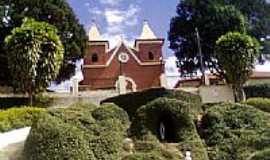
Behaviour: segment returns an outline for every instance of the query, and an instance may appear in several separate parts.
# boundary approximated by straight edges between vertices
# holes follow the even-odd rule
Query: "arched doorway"
[[[124,88],[127,93],[127,91],[136,92],[137,90],[137,86],[135,82],[132,78],[123,76],[119,76],[118,80],[115,82],[115,86],[116,90],[120,90],[120,88]]]

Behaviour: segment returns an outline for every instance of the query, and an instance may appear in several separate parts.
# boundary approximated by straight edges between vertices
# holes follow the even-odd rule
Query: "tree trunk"
[[[33,96],[32,89],[30,89],[29,94],[29,105],[32,106],[33,104]]]
[[[235,101],[238,102],[245,101],[246,99],[245,93],[242,86],[236,86],[238,87],[234,86],[233,88],[235,97]]]

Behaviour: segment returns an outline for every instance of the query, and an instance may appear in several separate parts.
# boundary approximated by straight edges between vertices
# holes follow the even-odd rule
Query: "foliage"
[[[4,132],[28,126],[32,126],[32,122],[35,117],[36,116],[40,114],[38,113],[46,112],[46,110],[45,109],[37,108],[33,108],[25,106],[24,107],[18,108],[14,108],[6,110],[0,110],[0,132]]]
[[[121,109],[114,105],[107,105],[99,107],[89,104],[76,104],[67,109],[50,109],[48,114],[44,114],[33,124],[32,129],[25,145],[24,155],[24,159],[30,160],[34,159],[35,160],[72,159],[89,160],[87,159],[96,160],[112,160],[119,159],[123,151],[122,146],[122,142],[126,134],[126,131],[129,123],[127,114]],[[122,115],[124,117],[118,117],[118,114]],[[127,122],[123,123],[124,118]]]
[[[270,99],[268,98],[251,98],[249,99],[245,102],[243,102],[249,105],[254,106],[254,107],[263,111],[268,112],[270,113]]]
[[[269,160],[270,156],[270,149],[267,149],[263,151],[257,153],[248,160]]]
[[[2,44],[6,36],[10,34],[11,30],[17,27],[21,26],[24,17],[30,17],[35,19],[39,21],[44,21],[53,25],[58,29],[61,40],[64,44],[66,52],[65,51],[64,59],[65,59],[64,63],[68,65],[69,60],[73,60],[78,58],[83,57],[84,50],[86,45],[87,37],[83,26],[79,24],[79,21],[76,17],[72,9],[69,5],[67,1],[63,0],[34,0],[36,1],[28,0],[3,0],[0,2],[0,6],[9,6],[8,11],[10,19],[8,23],[5,27],[1,28],[0,40],[0,44]],[[3,46],[0,46],[0,53],[1,61],[3,57],[3,62],[5,62],[9,55],[9,51],[3,49]],[[9,75],[8,70],[4,65],[0,65],[0,73],[5,73],[0,79],[5,81]],[[65,70],[66,73],[72,74],[75,68],[66,68],[71,70]],[[57,78],[60,80],[63,80],[61,76]],[[71,75],[64,77],[62,77],[65,78],[69,78]]]
[[[168,137],[165,133],[166,140],[164,141],[171,143],[179,143],[179,148],[182,148],[184,151],[191,148],[194,155],[194,160],[201,159],[207,160],[207,154],[201,141],[197,133],[195,125],[189,111],[190,106],[187,103],[173,99],[163,98],[160,98],[148,103],[144,106],[140,107],[137,111],[134,119],[132,122],[130,129],[131,136],[135,137],[137,139],[145,141],[149,141],[149,135],[153,135],[160,139],[160,136],[158,128],[160,123],[167,118],[171,121],[166,123],[162,122],[166,125],[167,129]]]
[[[51,81],[55,79],[58,73],[61,64],[63,59],[63,47],[59,37],[57,34],[57,29],[53,26],[47,23],[43,22],[38,22],[32,19],[27,19],[27,17],[21,27],[13,29],[12,34],[5,39],[6,45],[9,51],[8,64],[10,71],[12,75],[12,81],[13,87],[19,91],[29,93],[30,97],[34,93],[42,91],[49,85]]]
[[[249,85],[244,87],[244,90],[247,98],[258,97],[270,98],[270,84],[264,83],[266,84],[261,84]]]
[[[257,59],[259,52],[259,45],[257,40],[247,35],[236,32],[230,32],[225,35],[221,36],[216,43],[216,57],[218,61],[221,65],[225,73],[224,76],[226,80],[229,84],[232,84],[237,100],[242,100],[243,87],[244,83],[248,80],[250,75],[251,75],[253,70],[255,66],[256,57]]]
[[[218,104],[208,109],[206,113],[202,119],[201,126],[201,137],[205,139],[206,144],[208,145],[209,151],[209,156],[211,160],[235,159],[240,160],[245,160],[255,152],[265,149],[270,147],[269,129],[270,125],[269,121],[270,115],[255,108],[251,106],[240,104],[233,104],[227,103],[225,104]]]
[[[0,109],[4,109],[13,108],[14,106],[18,107],[22,106],[21,107],[29,105],[29,101],[28,98],[24,97],[1,97],[0,100]],[[46,108],[52,106],[52,104],[56,98],[57,97],[52,98],[47,96],[41,95],[35,95],[34,99],[33,100],[33,106],[42,108]]]
[[[114,103],[118,106],[122,108],[129,114],[129,118],[132,119],[134,116],[137,109],[151,101],[152,101],[157,98],[161,97],[165,97],[178,99],[193,104],[192,106],[191,112],[192,112],[196,113],[201,112],[201,101],[200,96],[192,94],[187,92],[181,91],[177,91],[169,90],[162,88],[152,88],[154,89],[150,89],[139,92],[131,93],[124,95],[116,96],[118,97],[109,98],[101,102],[102,103]]]
[[[175,53],[180,62],[181,74],[187,74],[192,73],[197,71],[200,66],[197,47],[197,38],[195,35],[195,28],[198,28],[199,32],[204,64],[208,68],[212,71],[214,69],[218,70],[221,68],[215,59],[214,52],[215,42],[221,35],[225,34],[230,31],[245,32],[247,27],[245,18],[241,12],[236,8],[232,5],[224,5],[220,4],[213,0],[202,1],[196,0],[183,0],[178,4],[177,9],[177,16],[173,17],[171,20],[169,35],[170,47]]]

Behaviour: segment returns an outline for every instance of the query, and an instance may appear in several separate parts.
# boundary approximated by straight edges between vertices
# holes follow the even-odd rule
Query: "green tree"
[[[241,26],[245,23],[247,33],[257,38],[264,37],[270,34],[270,3],[265,0],[203,0],[181,0],[177,7],[177,16],[172,18],[169,34],[170,48],[174,51],[180,62],[182,69],[188,73],[198,69],[199,67],[197,53],[197,43],[194,37],[194,33],[195,27],[198,27],[201,37],[203,60],[207,68],[212,69],[220,69],[219,65],[213,56],[215,41],[222,35],[230,31],[234,31],[243,32]],[[217,7],[221,5],[221,9],[215,9],[213,11],[213,5]],[[243,16],[247,19],[243,23]],[[229,5],[235,8],[227,7]],[[224,7],[228,9],[222,9]]]
[[[175,53],[179,60],[182,73],[190,73],[195,72],[200,66],[197,47],[197,40],[195,34],[195,28],[197,27],[199,31],[202,50],[203,60],[204,65],[208,68],[212,70],[220,68],[214,56],[214,49],[216,40],[222,35],[230,31],[246,32],[246,23],[245,18],[240,11],[233,6],[225,6],[217,4],[212,2],[206,1],[196,1],[185,0],[180,3],[177,8],[178,16],[172,18],[171,23],[169,34],[170,47]]]
[[[57,34],[57,29],[53,26],[45,22],[38,22],[32,19],[25,18],[21,27],[14,28],[11,35],[6,37],[5,41],[7,50],[9,51],[8,62],[8,66],[11,73],[12,79],[12,85],[16,90],[21,92],[28,93],[30,102],[32,105],[32,100],[33,94],[43,91],[49,85],[51,81],[55,79],[58,73],[60,67],[63,60],[63,46],[59,36]]]
[[[61,74],[62,77],[58,77],[58,80],[63,80],[69,78],[74,73],[75,65],[69,63],[71,60],[74,61],[79,58],[83,57],[83,55],[87,40],[87,37],[84,29],[82,25],[80,25],[78,20],[75,15],[72,9],[69,5],[66,0],[2,0],[0,3],[4,6],[8,6],[10,11],[10,17],[9,26],[5,28],[5,33],[1,29],[0,39],[0,43],[2,43],[5,37],[10,34],[10,32],[13,28],[21,26],[24,17],[29,17],[39,21],[43,21],[53,25],[58,29],[58,33],[60,37],[65,49],[64,58],[64,62],[61,67],[61,70],[67,74]],[[5,79],[8,75],[9,71],[5,68],[6,64],[0,67],[0,72],[5,73],[4,77],[0,77],[1,79]],[[2,53],[0,47],[0,54],[7,59],[8,51]]]
[[[230,32],[225,35],[221,36],[216,43],[216,56],[224,71],[225,72],[224,77],[228,83],[232,85],[235,95],[237,101],[243,100],[244,98],[243,85],[249,78],[255,66],[255,62],[259,55],[259,45],[258,41],[254,38],[250,37],[249,35],[243,34],[236,32]]]

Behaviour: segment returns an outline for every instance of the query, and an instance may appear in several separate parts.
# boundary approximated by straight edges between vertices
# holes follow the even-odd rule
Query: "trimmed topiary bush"
[[[99,107],[89,104],[76,104],[67,109],[51,109],[48,113],[41,115],[39,119],[33,124],[30,134],[25,144],[24,154],[23,155],[25,160],[79,160],[114,160],[118,159],[122,156],[123,150],[122,144],[125,137],[127,128],[129,123],[127,113],[123,110],[114,105],[107,105]],[[124,123],[123,119],[128,120]]]
[[[208,160],[207,153],[201,140],[197,133],[195,125],[193,121],[192,117],[189,112],[190,104],[174,99],[163,98],[159,98],[155,100],[138,109],[135,116],[130,129],[131,136],[144,141],[148,140],[149,135],[153,135],[160,139],[161,139],[159,129],[161,122],[165,125],[165,141],[168,142],[179,143],[179,147],[184,151],[188,149],[191,149],[193,153],[193,160]]]
[[[13,129],[16,129],[32,125],[32,122],[34,118],[42,112],[46,112],[46,109],[29,107],[25,106],[23,107],[17,108],[13,108],[6,110],[0,110],[0,132],[5,132],[9,131]]]
[[[263,111],[270,113],[270,99],[268,98],[250,98],[245,102],[243,102],[254,107]]]
[[[201,99],[199,95],[195,95],[187,92],[181,91],[169,90],[162,88],[154,88],[150,89],[139,92],[130,93],[125,95],[121,95],[116,97],[110,98],[103,101],[100,103],[113,103],[122,108],[127,112],[131,120],[133,118],[138,108],[158,98],[163,97],[172,98],[187,102],[193,104],[192,107],[191,111],[196,113],[198,112],[202,112],[201,107]]]
[[[173,99],[163,98],[159,98],[155,100],[140,108],[137,112],[131,126],[130,130],[132,135],[138,138],[142,137],[146,134],[150,133],[154,135],[160,139],[159,126],[162,121],[166,125],[168,125],[167,129],[173,134],[168,136],[170,142],[171,141],[178,142],[184,140],[186,135],[190,135],[191,132],[195,130],[195,126],[192,119],[189,114],[189,107],[187,103]]]
[[[247,160],[270,160],[270,149],[267,149],[263,151],[257,153],[249,159]]]
[[[245,93],[247,98],[258,97],[270,98],[270,84],[266,83],[265,84],[261,84],[249,85],[245,87],[244,88]]]
[[[207,109],[207,113],[203,116],[200,127],[201,133],[201,137],[204,138],[209,150],[209,157],[211,160],[228,159],[246,160],[252,153],[262,150],[266,148],[270,148],[270,129],[269,131],[270,125],[269,118],[270,120],[270,114],[261,111],[251,106],[243,104],[226,103],[224,104],[219,104]]]

